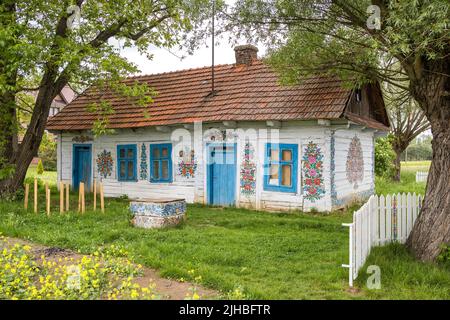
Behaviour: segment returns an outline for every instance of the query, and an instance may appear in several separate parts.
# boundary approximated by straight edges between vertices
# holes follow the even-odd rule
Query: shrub
[[[441,247],[441,251],[438,257],[438,261],[444,263],[449,263],[450,261],[450,244],[442,244]]]
[[[395,156],[396,156],[391,144],[392,136],[388,136],[383,138],[377,138],[375,145],[375,171],[376,175],[390,178],[393,176],[395,168],[394,166]]]
[[[44,173],[44,169],[42,161],[42,159],[39,159],[39,161],[37,167],[37,173],[38,175],[42,175]]]

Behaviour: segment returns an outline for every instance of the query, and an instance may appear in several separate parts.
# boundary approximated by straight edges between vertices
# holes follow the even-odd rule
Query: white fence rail
[[[406,194],[402,194],[382,196],[372,195],[366,203],[357,211],[353,215],[353,222],[348,224],[342,225],[349,227],[349,264],[342,267],[349,268],[349,285],[353,287],[353,280],[357,278],[359,269],[363,266],[368,255],[373,246],[379,246],[394,241],[404,243],[408,237],[419,213],[422,205],[422,196],[414,194]]]
[[[428,172],[418,171],[416,173],[416,182],[426,182],[428,177]]]

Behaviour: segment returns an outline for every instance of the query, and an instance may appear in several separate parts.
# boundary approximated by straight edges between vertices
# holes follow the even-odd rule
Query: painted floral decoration
[[[256,165],[254,161],[254,148],[248,141],[244,148],[244,153],[241,167],[240,176],[240,186],[242,194],[248,196],[255,194],[256,182]]]
[[[148,176],[148,170],[147,157],[147,153],[145,143],[143,143],[141,147],[140,167],[140,179],[143,180],[147,180]]]
[[[323,176],[323,155],[321,150],[314,142],[309,142],[305,148],[303,157],[302,161],[303,171],[303,192],[305,199],[309,200],[313,202],[322,198],[325,193],[324,181]]]
[[[189,156],[187,160],[186,157],[182,157],[179,162],[178,165],[178,173],[181,177],[188,178],[193,178],[195,177],[195,173],[197,169],[197,159],[196,161],[194,150],[193,150],[189,153],[184,153],[183,151],[183,155],[185,154],[189,154]]]
[[[358,183],[362,182],[364,175],[364,165],[363,154],[360,140],[356,135],[351,140],[347,157],[346,168],[346,175],[349,182],[353,184],[354,188],[357,189],[358,187]]]
[[[104,150],[102,152],[97,155],[96,163],[97,165],[97,170],[100,176],[104,178],[106,178],[111,175],[113,167],[114,162],[112,157],[111,152]]]

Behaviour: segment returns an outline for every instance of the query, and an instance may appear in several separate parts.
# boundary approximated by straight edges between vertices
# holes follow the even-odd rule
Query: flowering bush
[[[142,272],[142,267],[131,263],[126,257],[127,253],[123,249],[112,247],[97,251],[91,256],[84,256],[78,260],[71,258],[61,258],[56,261],[51,261],[42,256],[36,262],[30,252],[30,247],[18,244],[12,247],[3,249],[0,254],[0,299],[118,299],[156,299],[157,297],[154,291],[154,286],[142,287],[133,282],[134,277]]]

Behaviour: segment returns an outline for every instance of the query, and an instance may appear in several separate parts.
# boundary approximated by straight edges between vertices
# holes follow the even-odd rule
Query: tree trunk
[[[11,31],[8,27],[12,24],[15,19],[15,5],[14,1],[5,1],[0,8],[0,29],[5,30],[5,34],[3,48],[0,54],[0,72],[2,79],[0,86],[0,177],[0,193],[2,183],[6,180],[10,178],[15,166],[13,159],[18,150],[18,127],[16,111],[16,98],[14,90],[16,86],[18,72],[16,64],[11,61],[11,52],[7,49],[13,47],[16,43],[17,31]]]
[[[37,153],[44,133],[50,108],[51,103],[56,95],[52,84],[51,84],[41,88],[37,97],[31,120],[29,124],[25,135],[18,149],[18,152],[14,153],[9,162],[15,165],[15,170],[13,176],[7,179],[0,181],[0,194],[8,192],[14,192],[23,185],[27,170],[33,158]]]
[[[432,147],[433,151],[432,161],[427,182],[427,189],[420,214],[407,241],[407,245],[417,258],[423,261],[432,261],[438,256],[441,250],[441,244],[450,244],[450,79],[446,74],[450,68],[450,56],[446,59],[424,66],[425,74],[418,80],[412,82],[411,86],[415,97],[426,114],[431,126],[433,137]]]
[[[428,177],[426,194],[420,214],[408,240],[407,244],[413,252],[415,256],[424,261],[430,261],[435,259],[439,254],[443,243],[450,243],[450,128],[448,127],[438,132],[433,129],[433,157]]]

